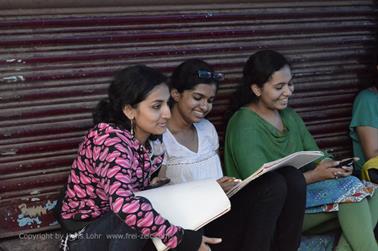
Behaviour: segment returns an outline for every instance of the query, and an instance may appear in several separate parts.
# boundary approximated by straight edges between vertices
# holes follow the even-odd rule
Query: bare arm
[[[356,129],[358,137],[361,143],[361,144],[366,160],[368,160],[374,157],[378,156],[378,128],[371,127],[367,126],[357,126]]]

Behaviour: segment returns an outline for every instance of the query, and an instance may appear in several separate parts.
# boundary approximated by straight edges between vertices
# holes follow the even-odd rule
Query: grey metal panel
[[[104,96],[111,76],[114,71],[129,65],[143,63],[160,69],[168,75],[176,65],[188,58],[198,57],[206,60],[218,70],[226,73],[227,80],[222,84],[210,118],[218,129],[221,137],[224,133],[225,115],[230,108],[230,97],[239,80],[242,66],[250,54],[262,48],[271,48],[281,51],[292,61],[296,92],[290,105],[300,113],[321,147],[332,149],[338,158],[351,155],[351,144],[346,134],[353,99],[361,84],[372,80],[369,55],[377,42],[376,34],[378,10],[374,1],[330,1],[278,2],[256,1],[252,3],[209,4],[130,7],[1,10],[0,24],[0,237],[12,236],[21,231],[38,231],[57,227],[50,213],[59,189],[65,181],[69,169],[83,135],[91,125],[91,112],[97,101]]]

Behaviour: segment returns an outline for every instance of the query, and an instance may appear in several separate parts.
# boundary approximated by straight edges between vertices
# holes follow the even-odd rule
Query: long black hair
[[[127,105],[131,105],[134,109],[137,105],[145,99],[153,88],[163,83],[167,83],[167,77],[157,70],[151,68],[144,65],[138,65],[125,68],[116,73],[108,89],[108,97],[99,102],[93,114],[93,122],[96,124],[101,122],[112,123],[123,129],[130,130],[131,125],[130,121],[123,112],[123,108]]]
[[[236,91],[233,98],[233,111],[235,111],[241,107],[246,105],[257,100],[257,96],[252,92],[251,87],[252,84],[255,84],[261,88],[271,77],[275,72],[281,69],[285,66],[291,67],[289,63],[283,55],[275,51],[271,50],[261,50],[251,55],[245,64],[243,69],[243,73],[241,82]]]

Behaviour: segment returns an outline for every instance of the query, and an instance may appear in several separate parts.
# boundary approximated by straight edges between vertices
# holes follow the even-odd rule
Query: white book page
[[[267,170],[268,171],[274,170],[280,167],[286,166],[290,166],[294,167],[298,169],[310,163],[315,160],[324,155],[322,152],[318,151],[300,151],[289,155],[283,158],[267,163],[263,165],[263,168]]]
[[[151,203],[154,209],[172,224],[191,230],[197,230],[230,210],[231,206],[230,201],[216,180],[202,180],[200,181],[196,181],[172,185],[168,185],[154,189],[147,190],[135,193],[136,196],[141,196],[147,198]],[[153,241],[158,251],[167,249],[166,248],[160,239],[153,238]]]
[[[284,166],[292,166],[298,169],[314,161],[324,155],[321,151],[299,151],[274,161],[266,163],[261,167],[254,173],[245,179],[230,190],[228,192],[226,196],[231,197],[239,191],[245,186],[253,180],[257,178],[266,173]]]

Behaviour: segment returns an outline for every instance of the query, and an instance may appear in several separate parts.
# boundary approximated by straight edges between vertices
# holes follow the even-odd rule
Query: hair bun
[[[93,117],[93,123],[96,124],[102,122],[110,122],[111,112],[111,107],[110,102],[108,98],[103,98],[105,99],[100,100],[95,109],[95,110],[92,115]]]

